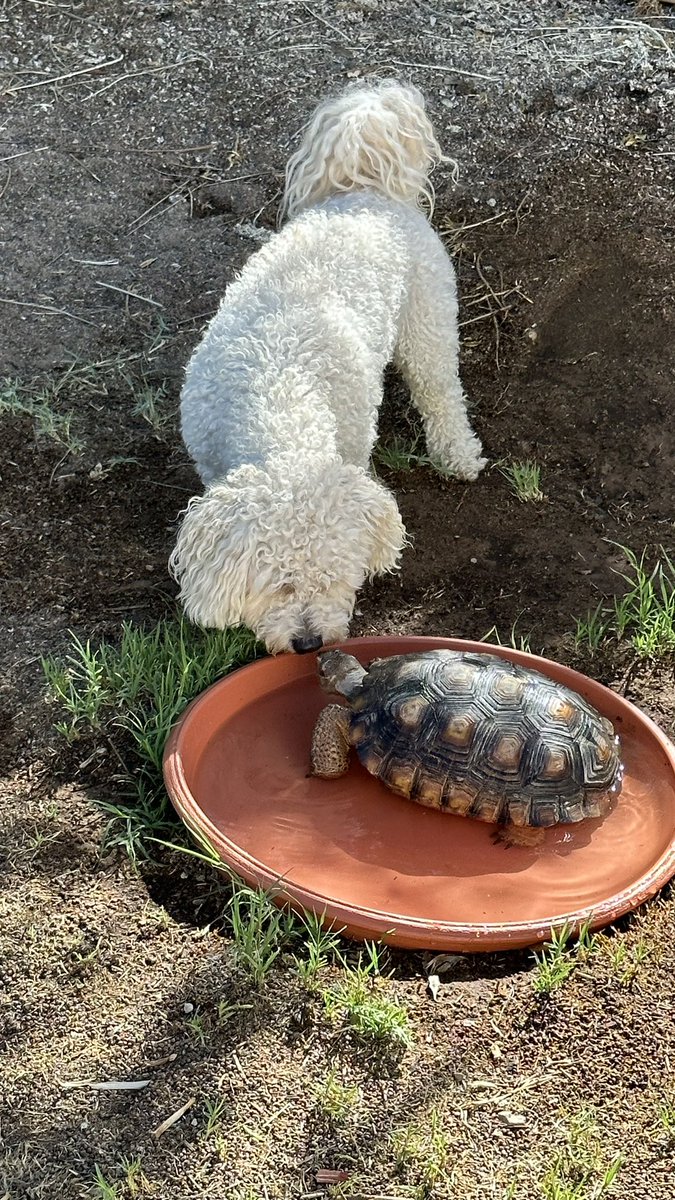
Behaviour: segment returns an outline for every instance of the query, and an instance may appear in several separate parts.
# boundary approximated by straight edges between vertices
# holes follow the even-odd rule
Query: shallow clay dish
[[[438,638],[373,638],[348,641],[343,647],[365,663],[373,658],[434,648],[486,650],[539,671],[577,691],[614,722],[621,739],[626,771],[622,793],[613,811],[604,819],[546,830],[543,844],[535,849],[494,845],[490,825],[429,810],[392,794],[354,759],[347,776],[330,782],[308,777],[311,734],[318,711],[331,700],[318,687],[315,655],[265,658],[233,673],[207,690],[188,708],[169,739],[164,758],[165,783],[175,807],[188,826],[209,840],[226,866],[249,883],[274,890],[279,903],[316,911],[354,938],[370,937],[408,948],[485,951],[534,945],[549,938],[552,925],[605,925],[649,898],[675,873],[675,748],[658,728],[627,700],[568,668],[509,648]]]

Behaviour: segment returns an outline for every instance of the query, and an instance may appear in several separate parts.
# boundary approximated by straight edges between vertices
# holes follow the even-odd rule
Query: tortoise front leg
[[[339,777],[347,772],[350,748],[348,735],[350,721],[349,710],[337,704],[327,706],[321,712],[314,727],[311,750],[311,774],[326,779]]]

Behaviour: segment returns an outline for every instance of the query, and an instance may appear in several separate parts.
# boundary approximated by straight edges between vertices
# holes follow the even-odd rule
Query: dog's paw
[[[474,482],[488,463],[488,458],[479,455],[474,458],[463,460],[457,464],[455,471],[456,477],[462,480],[470,482]]]
[[[441,473],[449,477],[473,483],[488,463],[488,459],[480,454],[473,456],[454,457],[450,459],[434,458],[434,464]]]

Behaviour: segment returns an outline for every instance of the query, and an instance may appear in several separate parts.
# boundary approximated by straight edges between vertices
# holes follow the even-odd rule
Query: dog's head
[[[181,588],[180,597],[189,619],[206,627],[225,628],[242,624],[251,628],[271,652],[312,650],[346,637],[357,591],[367,577],[396,568],[406,537],[395,499],[380,483],[356,467],[333,461],[306,465],[286,461],[265,467],[245,465],[189,503],[169,565]]]

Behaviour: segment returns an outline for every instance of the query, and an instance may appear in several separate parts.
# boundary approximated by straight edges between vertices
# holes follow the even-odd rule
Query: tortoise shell
[[[433,650],[417,654],[395,656],[370,663],[360,690],[351,703],[349,739],[365,768],[394,792],[429,807],[490,822],[539,827],[572,822],[604,815],[621,786],[622,771],[618,741],[612,724],[576,693],[538,673],[488,653]]]

